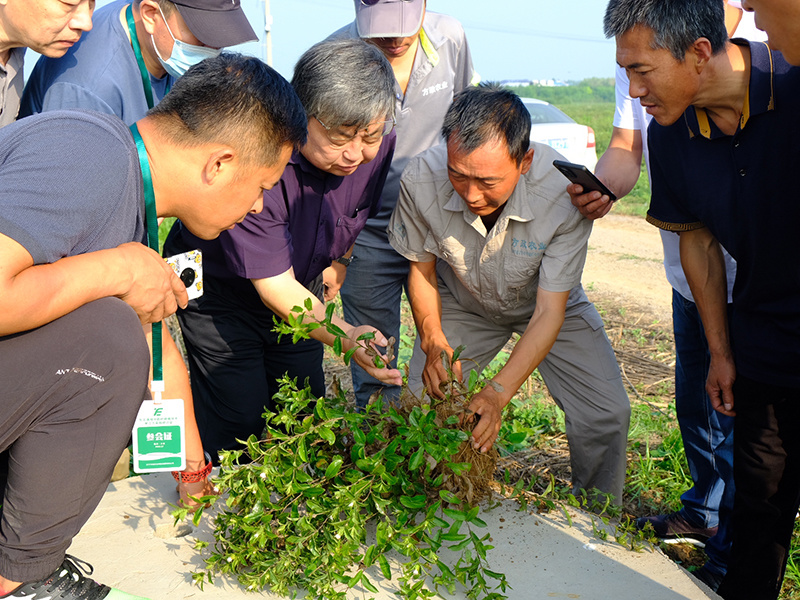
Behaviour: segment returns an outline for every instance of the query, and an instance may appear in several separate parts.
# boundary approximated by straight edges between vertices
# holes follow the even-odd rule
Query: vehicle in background
[[[551,104],[544,101],[532,98],[521,98],[531,117],[531,127],[530,140],[549,145],[560,153],[570,162],[583,164],[593,171],[597,162],[595,134],[591,127],[579,124],[563,112]]]

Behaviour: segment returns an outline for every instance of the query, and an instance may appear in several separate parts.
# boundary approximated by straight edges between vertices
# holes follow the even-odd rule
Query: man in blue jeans
[[[726,571],[730,545],[728,518],[733,506],[733,419],[714,410],[704,389],[710,358],[702,322],[681,265],[677,233],[661,230],[666,277],[673,288],[672,314],[676,353],[675,378],[675,397],[676,411],[693,486],[681,496],[682,509],[673,513],[642,517],[636,523],[639,528],[651,525],[656,535],[667,543],[686,542],[705,548],[708,559],[705,566],[693,573],[715,590]],[[628,94],[630,83],[624,69],[616,67],[616,107],[612,137],[608,149],[597,163],[596,174],[620,197],[628,193],[638,178],[643,155],[649,175],[650,162],[647,133],[651,117],[639,101]],[[755,29],[752,17],[743,13],[739,2],[728,0],[725,7],[726,30],[733,36],[754,40],[763,39],[763,33]],[[601,218],[613,205],[597,192],[583,194],[580,186],[570,187],[574,203],[588,219]],[[724,252],[730,306],[736,271],[736,262]]]

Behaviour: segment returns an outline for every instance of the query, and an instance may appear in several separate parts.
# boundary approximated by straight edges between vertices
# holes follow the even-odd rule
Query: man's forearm
[[[441,299],[438,289],[438,284],[435,265],[436,261],[425,263],[411,262],[409,271],[408,286],[409,301],[420,341],[421,348],[427,355],[430,351],[448,344],[442,328],[442,320]]]
[[[727,314],[727,278],[724,258],[719,244],[707,228],[703,228],[687,232],[682,232],[680,236],[680,249],[681,263],[702,320],[711,353],[716,355],[727,356],[731,353],[728,331]]]
[[[537,304],[528,326],[516,344],[507,362],[493,379],[495,389],[503,400],[503,405],[507,404],[519,388],[547,355],[555,342],[564,320],[566,301],[570,292],[561,292],[557,293],[540,290],[537,296]]]
[[[637,131],[618,128],[614,127],[609,146],[599,160],[595,169],[595,174],[620,198],[626,195],[632,190],[640,175],[642,158],[642,142],[641,133]]]
[[[32,329],[50,322],[92,301],[105,297],[119,295],[125,288],[123,279],[129,275],[118,259],[116,250],[106,250],[65,258],[51,264],[34,265],[30,255],[17,243],[5,238],[0,254],[9,261],[0,266],[0,336]]]

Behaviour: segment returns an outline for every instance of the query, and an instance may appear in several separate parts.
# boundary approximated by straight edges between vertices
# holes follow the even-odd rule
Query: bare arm
[[[452,360],[453,350],[447,341],[441,325],[441,300],[438,290],[436,270],[436,260],[428,262],[410,262],[408,285],[409,301],[422,348],[426,355],[426,362],[422,376],[423,382],[429,394],[439,398],[445,397],[439,385],[447,381],[448,375],[442,361],[441,355],[444,351]],[[453,376],[459,381],[462,375],[460,361],[452,365]]]
[[[481,417],[472,433],[473,445],[475,449],[484,452],[491,448],[499,432],[502,418],[502,411],[522,384],[545,357],[552,347],[564,322],[565,310],[569,292],[551,292],[539,289],[537,293],[536,307],[525,331],[516,344],[507,362],[503,367],[481,392],[474,396],[469,408]]]
[[[724,259],[718,242],[707,228],[703,228],[680,233],[680,250],[682,266],[699,311],[708,343],[711,358],[706,387],[707,392],[715,409],[721,413],[731,416],[735,414],[732,387],[736,374],[729,337],[727,318],[727,286]]]
[[[282,318],[286,319],[294,306],[303,306],[307,298],[312,300],[312,312],[315,318],[321,321],[325,319],[325,306],[311,292],[295,279],[293,269],[273,277],[251,280],[264,304]],[[332,318],[333,323],[345,331],[348,337],[342,341],[343,350],[347,351],[356,345],[355,339],[364,333],[372,332],[376,335],[369,346],[385,346],[387,341],[383,334],[375,328],[368,326],[353,327],[335,314]],[[385,383],[400,385],[402,381],[399,369],[379,368],[374,365],[370,356],[361,348],[353,355],[353,359],[372,376]],[[321,327],[310,333],[313,338],[332,346],[335,338],[325,327]]]
[[[607,149],[599,160],[595,170],[597,177],[619,198],[628,194],[633,188],[640,174],[643,149],[641,132],[637,130],[625,129],[614,127],[609,145]],[[575,184],[570,184],[567,188],[573,203],[587,219],[593,220],[605,216],[610,210],[613,204],[608,197],[597,191],[589,192],[584,194],[582,186]]]
[[[153,251],[139,243],[127,243],[116,248],[67,257],[50,264],[35,265],[29,251],[12,239],[0,233],[0,335],[7,335],[43,325],[97,299],[113,296],[119,297],[133,307],[143,323],[158,321],[175,312],[177,305],[186,306],[187,298],[185,288],[169,266]]]

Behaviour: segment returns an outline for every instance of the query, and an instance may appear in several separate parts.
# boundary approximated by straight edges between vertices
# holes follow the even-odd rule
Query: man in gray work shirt
[[[381,198],[381,209],[375,217],[370,219],[357,239],[345,282],[341,290],[345,319],[352,324],[378,324],[387,337],[400,338],[400,298],[408,276],[408,262],[390,246],[385,230],[397,200],[401,173],[411,157],[428,148],[441,142],[439,132],[443,118],[455,94],[477,81],[463,28],[455,18],[426,11],[425,0],[390,2],[383,0],[368,4],[355,0],[356,20],[332,34],[330,38],[359,37],[381,49],[393,68],[397,82],[396,122],[397,142],[394,156]],[[352,363],[353,384],[358,404],[364,406],[373,392],[382,390],[385,396],[395,398],[399,396],[399,386],[387,387]]]
[[[439,385],[448,379],[440,357],[463,345],[462,359],[452,367],[456,376],[484,368],[516,332],[520,337],[504,366],[471,401],[468,410],[480,417],[472,432],[473,447],[480,452],[490,449],[500,429],[502,410],[537,366],[556,403],[564,410],[575,495],[598,490],[621,503],[626,466],[626,444],[630,407],[616,360],[597,310],[587,299],[580,283],[591,225],[572,205],[561,176],[551,163],[562,156],[544,144],[529,144],[530,116],[517,95],[493,86],[480,86],[459,93],[445,116],[442,134],[446,144],[433,147],[412,159],[403,173],[398,202],[389,226],[389,239],[396,250],[410,261],[408,295],[418,333],[409,371],[409,389],[418,394],[424,385],[431,396],[444,397]]]

